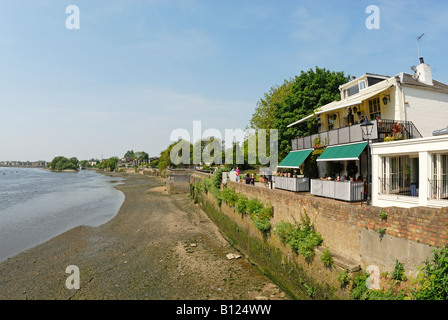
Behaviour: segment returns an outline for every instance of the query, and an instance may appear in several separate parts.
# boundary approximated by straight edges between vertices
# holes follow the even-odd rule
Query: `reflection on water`
[[[124,194],[113,187],[119,183],[120,179],[110,177],[87,170],[83,170],[79,172],[53,172],[41,169],[21,168],[6,168],[0,168],[0,261],[43,242],[74,227],[82,225],[98,226],[108,221],[116,215],[124,200]]]

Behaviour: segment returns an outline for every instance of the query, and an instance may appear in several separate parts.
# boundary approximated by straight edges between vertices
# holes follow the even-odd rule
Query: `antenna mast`
[[[424,33],[422,33],[417,39],[418,56],[419,60],[420,59],[420,55],[419,44],[420,39],[424,36]]]

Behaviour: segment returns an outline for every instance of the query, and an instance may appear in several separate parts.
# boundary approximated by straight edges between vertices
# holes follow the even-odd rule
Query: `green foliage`
[[[211,189],[213,182],[212,184],[212,179],[208,178],[204,178],[206,179],[203,179],[203,183],[204,191],[207,195],[208,191]]]
[[[237,212],[241,214],[245,214],[247,210],[247,206],[248,200],[246,196],[240,195],[236,204],[236,208]]]
[[[246,208],[247,211],[251,217],[252,218],[256,215],[257,215],[259,211],[263,208],[263,203],[261,203],[258,199],[254,198],[249,200],[248,200]]]
[[[415,298],[422,300],[448,300],[448,246],[435,249],[433,252],[433,256],[432,261],[426,260],[421,270],[421,276],[419,280],[419,285],[418,289],[415,293]]]
[[[159,159],[156,159],[152,161],[149,163],[149,165],[151,168],[156,168],[159,164]]]
[[[358,300],[365,300],[367,297],[369,289],[367,288],[366,283],[368,276],[365,272],[361,271],[353,280],[352,287],[350,293],[350,298]]]
[[[262,208],[257,211],[257,213],[251,215],[253,221],[256,228],[265,234],[269,232],[271,228],[270,218],[272,218],[273,214],[272,207],[267,206],[263,206]]]
[[[293,83],[293,79],[287,80],[285,79],[282,85],[276,85],[271,87],[268,93],[265,93],[263,98],[262,98],[257,102],[255,112],[254,112],[250,121],[250,127],[253,129],[270,129],[274,128],[275,122],[275,117],[274,112],[276,108],[277,104],[283,102],[286,97],[290,95]]]
[[[290,151],[290,141],[298,136],[302,136],[312,134],[317,132],[316,121],[310,121],[288,128],[288,125],[310,114],[317,108],[333,101],[340,100],[340,95],[339,86],[349,81],[351,77],[345,76],[343,72],[331,72],[327,70],[316,67],[315,70],[310,69],[308,72],[301,71],[301,74],[294,79],[290,94],[280,102],[276,104],[274,112],[275,122],[274,127],[278,129],[279,141],[279,159],[283,159]]]
[[[305,161],[304,164],[304,172],[303,172],[306,177],[313,178],[318,178],[319,176],[317,162],[317,158],[322,154],[325,149],[326,148],[318,148],[320,149],[315,149]]]
[[[222,200],[221,193],[220,189],[213,185],[212,186],[210,190],[210,191],[214,197],[219,207],[221,206]]]
[[[431,261],[427,259],[422,266],[416,279],[406,279],[404,265],[396,259],[394,270],[390,275],[384,274],[381,280],[381,290],[371,290],[367,289],[366,282],[368,275],[362,272],[354,279],[350,294],[350,298],[364,300],[399,300],[406,299],[429,300],[448,300],[448,247],[436,248],[433,252],[433,257]]]
[[[383,220],[387,220],[388,215],[387,212],[386,212],[382,210],[380,210],[379,214],[381,219]]]
[[[199,180],[195,182],[194,187],[194,188],[197,193],[201,193],[202,189],[202,187],[201,180],[200,182]]]
[[[137,151],[136,153],[135,151],[134,158],[140,163],[146,162],[147,163],[149,159],[149,154],[143,151]]]
[[[383,237],[385,234],[386,233],[386,229],[384,228],[378,228],[377,227],[376,232],[379,233],[380,237]]]
[[[161,152],[159,159],[159,163],[158,165],[160,170],[162,171],[169,167],[176,168],[189,166],[192,162],[193,156],[193,145],[189,142],[185,140],[179,140],[170,144],[166,149]],[[183,163],[180,159],[185,159],[187,163]],[[177,155],[178,159],[174,159]],[[185,152],[187,154],[182,154]],[[175,163],[172,162],[173,159]]]
[[[67,158],[62,156],[58,156],[53,159],[47,166],[49,169],[58,171],[63,170],[78,170],[78,164],[79,162],[77,158],[75,157],[68,159]]]
[[[333,258],[330,253],[329,249],[327,247],[322,253],[320,257],[322,262],[323,262],[325,266],[330,267],[334,264],[334,262]]]
[[[124,155],[123,157],[126,158],[126,157],[132,159],[133,161],[134,157],[134,151],[132,150],[128,150]]]
[[[275,234],[278,235],[281,241],[287,244],[297,253],[302,255],[306,258],[311,258],[314,254],[314,248],[322,243],[323,240],[320,234],[314,230],[314,227],[311,223],[309,218],[305,213],[305,217],[302,216],[302,222],[298,224],[294,225],[287,222],[283,222],[278,223],[276,227]]]
[[[237,203],[239,199],[238,200],[238,196],[234,189],[230,188],[226,188],[222,190],[221,193],[222,200],[226,202],[229,206],[234,207]]]
[[[254,226],[260,231],[265,234],[267,234],[270,230],[271,229],[271,225],[270,220],[266,217],[256,215],[253,219]]]
[[[338,273],[337,279],[341,286],[345,287],[346,286],[350,283],[350,279],[349,272],[348,268],[345,268],[342,272]]]
[[[106,169],[110,171],[114,171],[117,168],[119,160],[118,157],[112,157],[99,163],[97,166],[100,169]]]
[[[404,281],[406,280],[405,271],[403,263],[402,263],[397,260],[396,260],[393,273],[392,274],[392,279],[398,281]]]
[[[224,169],[220,168],[214,174],[212,180],[213,184],[216,188],[220,188],[221,187],[222,177],[222,172],[224,172]]]

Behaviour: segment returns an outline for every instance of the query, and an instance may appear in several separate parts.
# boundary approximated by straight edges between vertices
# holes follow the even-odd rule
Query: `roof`
[[[414,78],[411,74],[404,73],[400,73],[400,74],[396,76],[400,81],[402,84],[418,88],[423,88],[440,92],[448,94],[448,85],[433,79],[433,84],[435,85],[429,85],[421,82],[415,79]]]
[[[382,75],[371,73],[365,73],[359,77],[353,78],[349,81],[339,86],[339,89],[344,88],[350,87],[354,83],[356,83],[362,79],[367,78],[375,78],[384,80],[390,78],[389,76]]]
[[[343,100],[334,101],[322,106],[315,109],[312,114],[302,118],[295,122],[288,125],[288,128],[305,121],[316,115],[332,111],[359,104],[363,101],[372,97],[388,89],[394,85],[390,80],[384,80],[380,82],[365,89],[361,92]],[[393,79],[392,77],[388,79]]]

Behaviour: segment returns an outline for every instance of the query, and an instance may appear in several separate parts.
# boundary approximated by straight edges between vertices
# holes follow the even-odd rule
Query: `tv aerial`
[[[417,39],[417,44],[418,54],[418,58],[421,60],[419,45],[419,42],[424,35],[424,33],[422,33]]]

